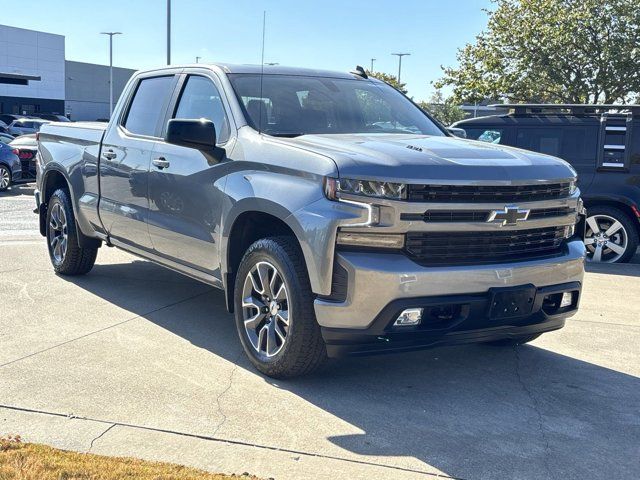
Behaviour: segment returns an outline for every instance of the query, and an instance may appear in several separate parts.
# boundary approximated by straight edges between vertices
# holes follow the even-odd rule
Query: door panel
[[[223,199],[221,182],[224,177],[228,163],[223,159],[224,149],[219,147],[217,152],[204,152],[191,148],[158,142],[152,154],[151,172],[149,178],[149,231],[154,249],[157,254],[171,260],[215,275],[220,265],[217,241]],[[218,90],[210,77],[187,76],[172,118],[206,118],[212,120],[216,126],[218,145],[228,142],[230,134],[230,125]]]
[[[169,101],[175,87],[175,76],[162,76],[143,78],[139,81],[125,116],[122,117],[121,125],[112,124],[107,131],[102,145],[99,171],[100,175],[101,197],[99,205],[100,217],[109,236],[116,242],[142,250],[151,251],[152,245],[148,230],[147,221],[149,213],[148,189],[151,154],[159,134]]]
[[[100,217],[107,233],[111,238],[121,243],[145,250],[151,250],[151,243],[147,227],[148,209],[148,180],[151,152],[154,145],[154,141],[127,137],[120,129],[116,129],[113,133],[107,136],[103,144],[100,163],[100,174],[101,196],[99,206]]]

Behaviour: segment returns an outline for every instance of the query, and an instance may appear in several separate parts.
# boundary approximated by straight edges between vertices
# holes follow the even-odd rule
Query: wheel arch
[[[307,265],[305,253],[296,231],[300,229],[293,224],[290,212],[280,205],[274,204],[263,204],[261,209],[252,208],[239,210],[226,224],[227,228],[223,228],[222,252],[226,252],[221,256],[221,268],[226,299],[227,308],[229,312],[233,312],[234,308],[233,297],[233,291],[236,273],[242,257],[251,244],[261,238],[277,236],[284,236],[291,237],[302,251]]]
[[[102,242],[100,240],[86,236],[82,231],[78,222],[78,208],[73,191],[72,183],[64,169],[52,166],[43,175],[43,179],[41,185],[41,202],[38,209],[39,221],[39,227],[41,235],[46,237],[46,219],[49,200],[55,191],[59,189],[65,189],[69,194],[71,205],[73,211],[76,229],[78,233],[78,241],[81,247],[99,248]]]
[[[589,209],[599,206],[603,206],[617,208],[627,215],[631,219],[637,233],[640,235],[640,217],[636,211],[640,213],[639,206],[631,200],[625,197],[611,197],[598,196],[594,197],[589,197],[583,198],[584,203],[587,211],[587,216],[589,213]]]

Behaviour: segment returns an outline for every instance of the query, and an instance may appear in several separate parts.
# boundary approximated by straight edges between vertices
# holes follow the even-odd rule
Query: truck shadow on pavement
[[[373,456],[410,457],[402,466],[427,471],[439,470],[455,478],[550,478],[573,479],[598,478],[638,478],[640,471],[638,448],[640,444],[640,383],[637,377],[531,345],[515,349],[484,346],[450,347],[411,353],[334,361],[324,371],[309,377],[277,382],[264,376],[264,387],[285,390],[363,432],[349,435],[325,435],[328,441],[346,451],[344,456],[363,455],[360,459],[376,462]],[[187,315],[168,310],[162,314],[145,314],[140,306],[140,295],[146,296],[151,304],[164,294],[147,279],[192,284],[194,292],[203,287],[196,282],[144,261],[113,265],[97,265],[88,276],[70,281],[122,308],[128,309],[211,354],[237,363],[251,375],[259,375],[240,352],[232,316],[225,312],[222,291],[210,290],[190,301]],[[323,414],[307,421],[303,418],[291,428],[313,435]],[[244,419],[228,417],[226,423],[256,421],[255,412],[248,412]],[[572,338],[572,348],[589,349],[588,340]],[[315,454],[326,454],[301,444],[297,449]],[[263,438],[261,444],[275,444],[278,437],[274,431],[273,438]],[[398,460],[390,459],[384,463],[398,464]],[[247,410],[254,406],[248,397]]]

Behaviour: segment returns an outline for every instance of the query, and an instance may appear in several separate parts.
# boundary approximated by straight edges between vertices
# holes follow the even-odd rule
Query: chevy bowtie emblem
[[[516,225],[518,221],[523,221],[527,219],[531,211],[527,209],[520,209],[516,206],[505,206],[504,210],[493,210],[488,217],[487,222],[501,222],[503,226]]]

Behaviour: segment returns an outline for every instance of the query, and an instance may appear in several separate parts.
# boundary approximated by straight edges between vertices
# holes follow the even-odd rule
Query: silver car
[[[26,118],[22,118],[13,121],[9,126],[9,134],[16,136],[27,134],[32,134],[36,133],[40,130],[41,126],[50,122],[45,120],[39,119]]]

